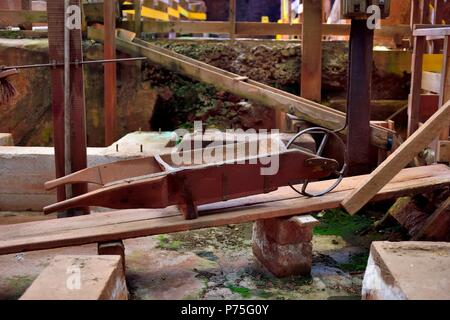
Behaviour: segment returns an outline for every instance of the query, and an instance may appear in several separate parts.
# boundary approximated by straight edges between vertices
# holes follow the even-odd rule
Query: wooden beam
[[[301,97],[318,102],[321,102],[322,76],[322,9],[322,0],[306,0],[303,2],[304,8],[303,19],[302,42],[301,76]]]
[[[440,90],[439,92],[440,96],[439,107],[443,106],[446,102],[450,100],[450,36],[446,36],[444,42],[443,54],[444,58],[442,68],[440,86]],[[449,127],[444,127],[440,135],[440,140],[448,140],[450,133]]]
[[[337,129],[342,128],[345,123],[345,114],[320,104],[285,92],[252,80],[236,81],[240,76],[173,52],[167,49],[161,48],[138,39],[132,42],[117,38],[116,43],[118,49],[128,54],[144,56],[153,62],[161,65],[171,71],[183,74],[196,80],[211,84],[218,88],[246,98],[279,111],[295,114],[305,120],[315,124],[321,126],[331,129]],[[388,141],[394,137],[395,132],[387,129],[376,126],[372,126],[371,135],[372,143],[377,146],[384,149],[388,148]],[[103,41],[103,30],[99,29],[89,28],[89,38],[98,41]]]
[[[104,119],[105,141],[105,146],[109,146],[116,141],[116,131],[117,115],[116,111],[117,97],[117,67],[115,63],[104,64]],[[104,59],[110,60],[116,58],[116,46],[115,41],[116,37],[115,8],[115,0],[105,0],[103,8],[104,8],[105,33],[104,42]],[[135,3],[139,3],[141,2],[136,0]]]
[[[420,97],[422,85],[422,77],[423,55],[426,49],[426,41],[424,37],[415,37],[414,42],[414,46],[412,60],[412,72],[410,93],[409,97],[408,106],[408,130],[407,135],[410,136],[417,130],[419,121],[420,109]]]
[[[427,121],[395,151],[356,188],[352,193],[342,201],[342,205],[350,214],[354,214],[372,199],[380,189],[381,189],[423,149],[436,138],[442,128],[450,125],[450,100],[441,108]]]
[[[143,19],[142,23],[143,27],[143,32],[158,33],[166,33],[170,32],[185,33],[202,33],[229,34],[230,30],[230,26],[229,22],[219,21],[220,22],[208,21],[156,21]],[[299,36],[302,34],[303,24],[275,23],[245,22],[236,22],[236,37],[250,36],[281,35],[295,35]],[[382,29],[375,30],[375,37],[392,37],[397,36],[408,37],[412,34],[409,25],[399,25],[397,26],[383,26]],[[322,24],[322,35],[348,36],[350,33],[350,26],[343,24]],[[134,30],[131,22],[123,21],[120,26],[126,29]]]
[[[184,220],[176,207],[169,207],[165,209],[149,210],[127,210],[97,213],[86,216],[55,220],[0,226],[0,254],[4,254],[94,243],[116,241],[165,233],[169,233],[234,224],[244,223],[264,219],[295,216],[338,207],[340,202],[353,190],[354,186],[367,178],[367,175],[347,178],[332,192],[322,197],[314,198],[299,196],[288,187],[281,188],[272,193],[243,198],[200,207],[200,218],[193,220]],[[445,164],[426,167],[412,168],[403,170],[371,200],[380,201],[405,195],[415,194],[437,189],[449,184],[450,176],[450,170]],[[312,193],[318,191],[329,185],[330,181],[310,183]]]
[[[432,28],[428,26],[425,28],[417,28],[413,31],[413,35],[416,36],[450,36],[450,25],[440,25]]]

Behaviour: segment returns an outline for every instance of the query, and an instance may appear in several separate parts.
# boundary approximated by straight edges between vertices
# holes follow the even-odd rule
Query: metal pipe
[[[114,63],[119,62],[136,61],[140,61],[148,59],[145,57],[136,57],[134,58],[127,58],[111,59],[97,60],[79,61],[81,62],[74,61],[70,62],[70,65],[85,65],[103,63]],[[37,68],[48,67],[56,67],[63,66],[66,64],[63,62],[53,62],[55,63],[35,64],[30,65],[10,66],[0,66],[0,70],[19,69]]]

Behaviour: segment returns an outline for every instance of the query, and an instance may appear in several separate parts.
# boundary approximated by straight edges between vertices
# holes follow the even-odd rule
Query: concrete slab
[[[27,290],[21,298],[21,300],[127,300],[128,296],[123,268],[120,256],[92,256],[77,255],[73,256],[59,256],[55,257],[48,267],[43,270],[42,272]]]
[[[42,211],[42,208],[57,201],[55,192],[47,192],[44,188],[44,182],[54,179],[55,175],[54,162],[54,148],[46,147],[12,147],[0,146],[0,175],[2,179],[0,186],[0,211]],[[149,156],[170,152],[169,142],[173,137],[173,133],[161,132],[135,132],[127,135],[108,148],[87,148],[88,166],[94,166],[138,157]]]
[[[400,242],[396,243],[388,242],[374,242],[371,247],[371,251],[363,282],[362,294],[363,299],[372,300],[397,299],[404,300],[450,300],[450,243],[436,242]]]
[[[14,144],[12,136],[10,133],[0,133],[0,146],[13,146]]]

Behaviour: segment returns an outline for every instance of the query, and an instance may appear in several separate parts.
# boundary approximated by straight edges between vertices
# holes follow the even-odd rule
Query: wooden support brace
[[[441,108],[428,120],[394,152],[376,169],[348,196],[340,203],[350,214],[354,214],[362,208],[366,204],[398,173],[423,149],[436,138],[442,128],[450,125],[450,100]]]

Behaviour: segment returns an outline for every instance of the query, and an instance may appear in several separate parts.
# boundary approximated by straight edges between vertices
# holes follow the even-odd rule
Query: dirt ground
[[[359,299],[363,274],[367,261],[370,241],[386,238],[387,234],[383,231],[359,236],[360,232],[372,224],[373,218],[363,216],[351,217],[339,211],[322,212],[318,217],[323,222],[314,231],[313,247],[314,251],[312,273],[310,277],[293,277],[278,279],[269,273],[257,262],[252,253],[251,244],[252,223],[215,228],[135,239],[125,240],[126,254],[126,276],[131,299]],[[76,247],[72,247],[11,255],[0,256],[0,299],[18,299],[41,271],[45,268],[54,256],[68,254],[97,254],[96,244]],[[1,224],[42,219],[40,214],[31,214],[3,213],[0,217]]]

